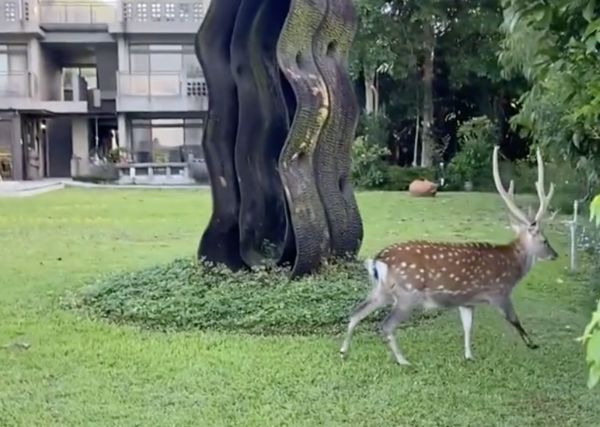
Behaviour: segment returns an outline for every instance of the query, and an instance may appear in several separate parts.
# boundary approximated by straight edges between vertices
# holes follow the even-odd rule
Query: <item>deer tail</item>
[[[388,267],[387,264],[379,260],[369,259],[365,259],[364,265],[368,272],[370,280],[373,286],[381,286],[383,283],[388,271]]]

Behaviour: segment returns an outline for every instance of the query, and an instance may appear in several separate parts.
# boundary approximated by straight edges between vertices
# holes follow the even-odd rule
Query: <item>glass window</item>
[[[183,57],[183,68],[185,71],[187,76],[194,77],[198,77],[202,76],[202,72],[199,61],[194,53],[185,53]]]
[[[27,57],[25,53],[9,53],[8,58],[8,67],[9,71],[14,72],[27,72]]]
[[[89,89],[96,89],[97,87],[97,71],[95,67],[87,67],[85,68],[80,68],[79,71],[80,76],[86,81],[87,87]]]
[[[131,72],[136,73],[146,73],[150,71],[149,57],[148,53],[141,53],[135,52],[137,53],[130,53],[130,68]]]
[[[0,51],[0,73],[5,74],[7,74],[9,70],[8,61],[8,57],[7,53],[1,53]]]
[[[177,52],[182,50],[182,45],[176,44],[150,44],[152,45],[148,45],[149,50],[152,51],[173,51]]]
[[[184,162],[188,160],[190,155],[194,158],[203,158],[201,145],[202,131],[201,120],[190,120],[191,126],[184,125],[184,119],[133,119],[132,124],[132,145],[135,157],[135,161],[160,163],[169,162]]]
[[[182,67],[182,56],[180,52],[175,53],[161,52],[152,52],[150,55],[150,70],[153,72],[176,72],[181,71]]]

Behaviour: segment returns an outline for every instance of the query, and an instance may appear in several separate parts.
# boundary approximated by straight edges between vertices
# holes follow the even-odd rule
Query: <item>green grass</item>
[[[369,326],[359,327],[347,362],[339,360],[340,336],[260,337],[211,332],[160,333],[95,321],[61,308],[60,299],[69,291],[77,291],[99,274],[143,268],[192,255],[211,211],[209,193],[184,191],[139,191],[67,190],[30,199],[0,200],[0,426],[312,426],[526,426],[600,426],[600,393],[586,389],[586,368],[581,346],[575,341],[588,319],[593,291],[567,273],[564,227],[555,226],[549,237],[562,254],[558,262],[537,265],[515,293],[515,305],[523,323],[542,347],[534,352],[524,347],[516,333],[493,311],[483,307],[475,313],[473,364],[462,360],[462,331],[456,310],[421,325],[397,332],[401,348],[416,367],[406,370],[393,365],[387,349]],[[401,193],[361,193],[359,197],[366,235],[361,257],[370,255],[388,243],[413,237],[457,240],[468,239],[504,241],[511,237],[498,196],[490,194],[441,194],[435,199],[410,199]]]

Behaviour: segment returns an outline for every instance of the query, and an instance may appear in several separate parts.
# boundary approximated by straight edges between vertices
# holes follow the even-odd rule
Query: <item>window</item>
[[[196,77],[201,75],[200,65],[194,53],[193,45],[169,44],[154,44],[150,45],[138,44],[130,45],[129,52],[130,69],[132,73],[141,74],[162,74],[171,74],[185,71],[187,75]]]
[[[28,68],[27,57],[27,45],[13,44],[15,45],[0,45],[0,74],[15,74],[26,73]]]
[[[78,83],[74,79],[75,77],[82,78],[86,83],[88,89],[97,89],[97,71],[95,67],[64,67],[62,70],[62,76],[63,98],[66,101],[73,101],[73,96],[74,89],[73,85]]]
[[[156,163],[173,162],[186,162],[190,157],[197,158],[203,158],[201,143],[203,128],[203,119],[133,119],[132,124],[132,147],[136,162],[152,162]]]

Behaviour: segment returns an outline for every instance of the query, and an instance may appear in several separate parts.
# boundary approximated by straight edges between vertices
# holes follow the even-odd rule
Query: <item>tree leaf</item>
[[[596,365],[590,368],[587,385],[590,389],[596,386],[600,380],[600,367]]]
[[[582,14],[585,20],[589,22],[593,20],[594,16],[594,12],[596,0],[590,0],[587,4]]]
[[[587,343],[587,355],[586,360],[588,363],[592,363],[596,365],[600,366],[600,330],[597,330],[592,333],[591,337]]]

